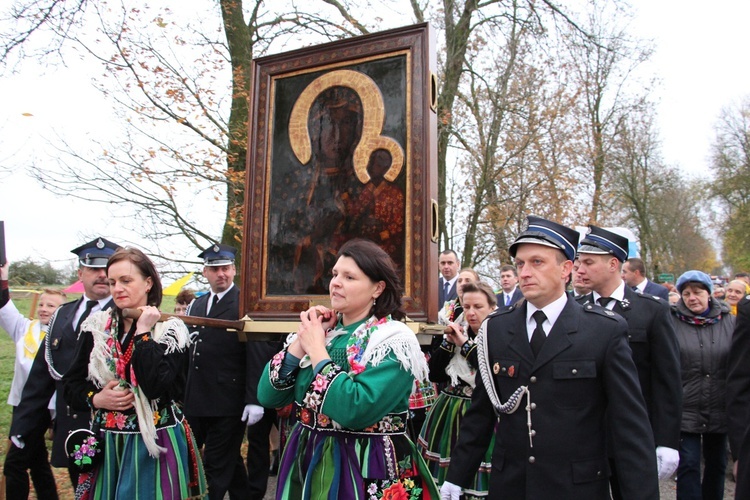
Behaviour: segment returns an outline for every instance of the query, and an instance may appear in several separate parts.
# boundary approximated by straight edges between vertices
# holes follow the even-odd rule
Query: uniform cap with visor
[[[517,248],[520,245],[525,243],[543,245],[561,250],[565,255],[568,260],[574,260],[579,237],[579,233],[575,230],[552,221],[535,216],[527,216],[527,220],[524,228],[509,248],[510,257],[515,257]]]
[[[105,268],[109,259],[120,246],[104,238],[100,237],[70,251],[77,255],[80,266],[95,268]]]
[[[628,257],[629,240],[623,236],[593,225],[588,225],[589,229],[587,235],[580,243],[578,253],[605,255],[611,255],[617,258],[620,262],[624,262]]]
[[[223,266],[225,265],[234,264],[237,249],[231,246],[217,243],[212,245],[201,252],[198,257],[204,259],[204,266]]]

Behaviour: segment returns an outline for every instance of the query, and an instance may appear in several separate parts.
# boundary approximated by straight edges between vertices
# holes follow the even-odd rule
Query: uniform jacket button
[[[536,403],[531,403],[530,407],[532,411],[533,410],[536,409]]]
[[[572,374],[575,375],[577,374],[577,369],[572,369]]]
[[[536,383],[537,381],[537,380],[536,376],[532,376],[532,378],[531,376],[529,380],[530,382],[531,383]]]
[[[535,458],[534,456],[530,456],[528,460],[531,464],[535,463]]]

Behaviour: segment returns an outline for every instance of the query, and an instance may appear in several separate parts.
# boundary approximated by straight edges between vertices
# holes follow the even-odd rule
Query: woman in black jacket
[[[680,462],[677,471],[677,500],[703,499],[710,500],[723,499],[727,455],[726,381],[728,357],[736,318],[730,314],[728,306],[712,297],[712,283],[709,275],[693,269],[680,276],[677,281],[677,288],[681,296],[679,302],[672,307],[673,319],[680,347],[683,394],[683,407],[680,446]],[[701,480],[701,455],[705,461],[705,469]]]

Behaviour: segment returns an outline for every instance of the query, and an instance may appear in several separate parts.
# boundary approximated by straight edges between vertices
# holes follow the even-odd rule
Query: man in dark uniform
[[[79,260],[78,278],[83,282],[84,294],[80,299],[62,305],[55,313],[49,322],[49,331],[35,358],[10,430],[13,447],[23,448],[25,439],[33,433],[46,432],[47,404],[57,389],[54,429],[54,438],[50,463],[55,467],[68,467],[68,458],[65,452],[64,443],[70,431],[89,427],[89,414],[75,412],[67,406],[63,396],[62,378],[73,360],[79,328],[84,319],[92,313],[113,307],[105,268],[109,258],[119,246],[103,238],[98,238],[73,250]],[[78,482],[78,472],[74,469],[68,469],[74,489]]]
[[[727,387],[727,414],[729,443],[734,461],[734,474],[737,482],[735,493],[735,500],[750,500],[750,297],[746,297],[739,302],[737,309],[736,324],[729,356],[726,389]]]
[[[679,462],[679,446],[682,402],[682,388],[679,347],[667,302],[656,296],[638,293],[625,283],[620,269],[627,258],[628,238],[592,225],[578,250],[580,264],[578,272],[584,283],[593,292],[577,299],[582,304],[598,304],[622,316],[628,322],[628,340],[637,369],[641,389],[647,408],[655,441],[659,480],[673,476]],[[614,499],[620,499],[618,481],[619,471],[613,464],[611,481]]]
[[[248,476],[240,451],[246,425],[256,424],[264,416],[264,408],[257,403],[256,386],[265,362],[248,362],[249,352],[257,347],[254,342],[243,343],[238,340],[237,333],[218,328],[198,327],[193,333],[193,350],[190,362],[185,397],[185,415],[192,428],[199,447],[204,446],[204,465],[210,498],[221,500],[228,491],[231,499],[247,499],[250,494]],[[236,273],[234,262],[236,249],[228,245],[216,244],[204,250],[199,256],[204,260],[203,274],[210,284],[210,292],[194,300],[188,310],[188,315],[236,321],[239,317],[239,289],[232,283]],[[265,473],[267,478],[268,468],[266,464]]]
[[[483,324],[478,337],[479,373],[471,404],[464,417],[445,483],[441,489],[442,498],[458,499],[463,486],[471,481],[486,451],[488,434],[496,429],[488,497],[495,499],[609,499],[609,468],[606,443],[608,424],[611,423],[615,462],[622,471],[624,497],[633,500],[657,500],[659,495],[654,445],[647,414],[627,340],[627,324],[619,316],[596,305],[581,306],[565,293],[565,283],[571,271],[578,239],[576,231],[548,220],[529,216],[527,227],[516,239],[508,251],[514,258],[525,300],[514,306],[491,314]]]

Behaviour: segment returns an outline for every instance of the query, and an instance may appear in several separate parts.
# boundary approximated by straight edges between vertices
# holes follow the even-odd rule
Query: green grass
[[[12,407],[6,403],[8,397],[14,372],[15,345],[6,331],[0,327],[0,466],[4,463],[12,414]],[[65,469],[54,469],[61,499],[73,498],[72,493]],[[32,298],[26,294],[12,294],[12,300],[20,312],[27,317],[32,304]],[[174,296],[165,296],[162,305],[161,310],[165,312],[172,312],[174,307]],[[69,300],[76,300],[80,295],[68,295]]]

